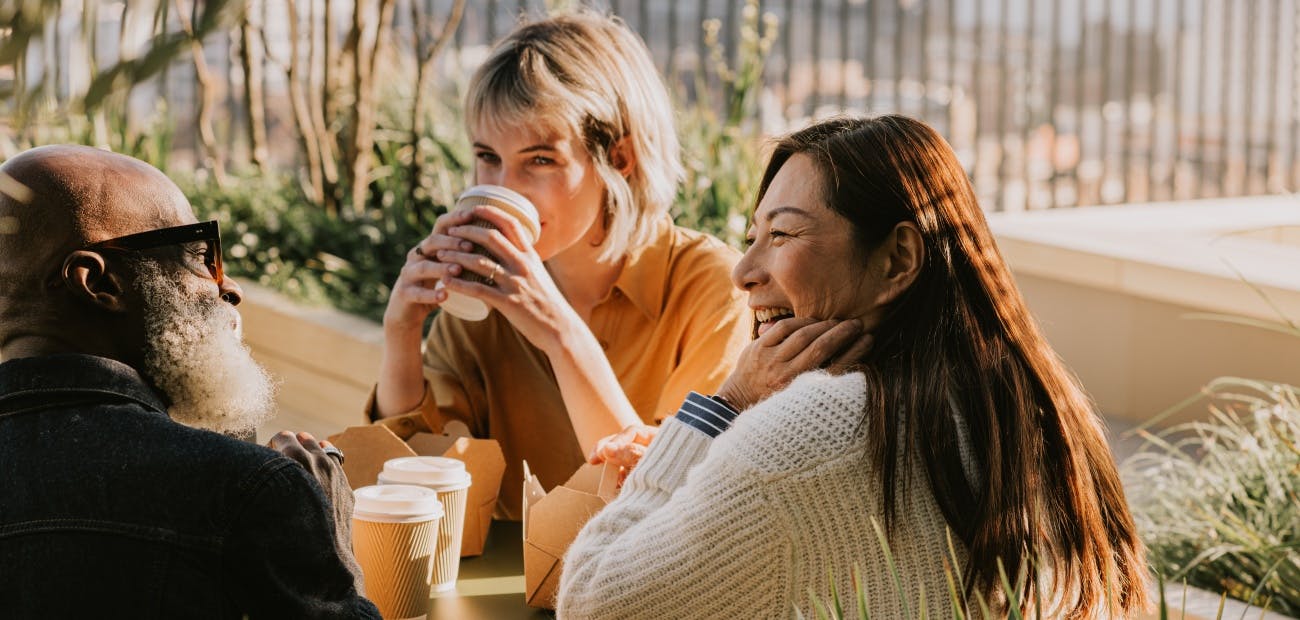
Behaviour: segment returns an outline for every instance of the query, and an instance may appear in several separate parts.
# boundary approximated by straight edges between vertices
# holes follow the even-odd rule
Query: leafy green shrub
[[[405,253],[431,230],[433,222],[472,180],[472,155],[464,133],[459,91],[464,80],[453,76],[444,82],[426,118],[419,165],[412,166],[410,140],[410,83],[388,82],[379,108],[368,204],[361,210],[344,208],[334,215],[313,204],[290,176],[232,176],[224,189],[193,179],[180,181],[200,217],[220,219],[230,272],[308,302],[328,305],[377,320],[382,317],[389,291],[405,259]],[[761,174],[761,138],[751,119],[752,105],[761,87],[761,70],[776,30],[773,18],[766,18],[766,33],[760,38],[756,4],[751,2],[741,31],[743,40],[735,71],[725,66],[717,37],[711,38],[721,90],[702,89],[699,102],[683,106],[680,118],[685,176],[672,212],[678,224],[713,234],[734,247],[740,247]],[[339,188],[342,196],[351,195],[347,188]]]
[[[386,209],[368,208],[359,214],[347,209],[334,216],[309,203],[302,191],[287,179],[245,177],[221,190],[210,184],[180,181],[200,219],[219,219],[222,228],[225,259],[229,272],[282,292],[301,301],[324,304],[376,320],[381,319],[389,291],[404,262],[407,251],[431,231],[433,222],[446,208],[427,199],[418,205],[396,200],[402,193],[381,190],[377,195],[392,206]],[[394,172],[397,183],[406,175]]]
[[[1293,616],[1300,616],[1300,388],[1277,383],[1220,377],[1203,390],[1210,403],[1211,421],[1182,424],[1156,434],[1143,432],[1146,442],[1137,454],[1124,463],[1123,472],[1137,523],[1149,548],[1152,566],[1171,580],[1179,580]]]
[[[431,232],[434,221],[471,181],[470,152],[453,94],[445,92],[428,113],[419,166],[411,166],[409,107],[401,99],[410,95],[396,86],[380,107],[374,150],[376,164],[370,172],[369,202],[361,209],[344,208],[333,214],[311,202],[299,181],[283,175],[232,176],[224,188],[207,181],[178,178],[200,219],[216,218],[221,222],[228,271],[306,302],[325,305],[375,320],[381,320],[391,287],[405,261],[407,251]],[[341,195],[351,195],[345,187]]]
[[[680,106],[679,125],[686,174],[674,208],[675,220],[681,225],[713,234],[734,247],[740,247],[761,178],[764,159],[761,133],[756,123],[756,103],[763,86],[762,79],[763,69],[779,28],[775,16],[769,13],[760,18],[757,0],[749,0],[743,10],[735,67],[725,61],[725,48],[718,36],[721,25],[717,20],[707,20],[703,26],[713,68],[720,87],[714,88],[701,76],[697,84],[698,99],[694,103]]]
[[[260,176],[250,169],[232,171],[222,187],[202,171],[189,173],[167,169],[174,128],[168,124],[163,101],[146,131],[131,137],[125,117],[108,109],[106,142],[115,150],[144,160],[170,174],[187,194],[199,218],[221,221],[228,271],[233,275],[273,288],[303,302],[328,305],[375,320],[381,319],[390,288],[404,263],[406,252],[430,231],[434,221],[472,180],[472,155],[464,130],[460,100],[467,76],[453,73],[442,78],[426,107],[419,162],[412,162],[410,113],[414,83],[402,79],[381,84],[367,205],[357,210],[347,204],[351,188],[340,186],[334,191],[344,204],[335,213],[309,199],[302,166]],[[761,173],[761,137],[753,118],[764,63],[778,28],[771,14],[760,20],[755,0],[746,5],[735,68],[726,64],[716,25],[706,27],[717,84],[700,81],[697,102],[679,103],[682,152],[686,173],[672,212],[678,224],[714,234],[733,247],[740,247]],[[13,145],[17,148],[56,142],[97,143],[93,127],[84,116],[68,116],[39,123],[31,133],[34,143]],[[414,69],[402,66],[398,73],[408,74]]]

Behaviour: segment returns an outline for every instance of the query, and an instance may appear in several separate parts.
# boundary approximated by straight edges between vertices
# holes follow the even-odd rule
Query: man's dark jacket
[[[335,550],[332,515],[323,492],[302,466],[272,450],[173,422],[159,397],[131,367],[103,358],[79,354],[16,359],[0,364],[0,618],[314,618],[379,618],[376,608],[355,591],[352,577]]]

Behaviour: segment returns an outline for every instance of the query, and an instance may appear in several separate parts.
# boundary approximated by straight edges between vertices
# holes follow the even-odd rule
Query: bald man
[[[142,618],[379,618],[378,611],[360,593],[360,574],[350,549],[351,495],[340,467],[310,435],[277,434],[270,449],[230,438],[253,428],[272,411],[273,384],[240,341],[239,286],[223,274],[216,222],[198,223],[182,192],[159,171],[135,159],[83,146],[46,146],[22,153],[0,166],[0,473],[0,615],[7,618],[119,617]]]

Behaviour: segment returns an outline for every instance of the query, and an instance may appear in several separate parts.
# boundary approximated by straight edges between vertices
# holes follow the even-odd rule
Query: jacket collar
[[[165,415],[167,407],[160,395],[150,388],[138,372],[132,367],[112,359],[82,354],[59,354],[16,359],[0,363],[0,408],[13,401],[50,396],[101,396],[127,399]]]

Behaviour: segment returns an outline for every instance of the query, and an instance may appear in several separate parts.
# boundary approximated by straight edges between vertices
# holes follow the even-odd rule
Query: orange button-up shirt
[[[655,424],[674,413],[689,391],[714,392],[731,372],[739,352],[751,339],[752,319],[743,294],[731,285],[730,274],[739,254],[712,236],[678,227],[666,217],[656,223],[657,232],[649,244],[631,251],[610,294],[595,307],[588,322],[632,406],[645,423]],[[483,322],[464,321],[444,312],[435,317],[425,344],[424,363],[427,392],[418,410],[433,429],[441,429],[446,420],[464,421],[474,436],[499,440],[507,463],[498,502],[498,514],[511,519],[520,519],[524,459],[547,490],[565,481],[585,460],[547,356],[523,337],[500,313],[493,311]]]

